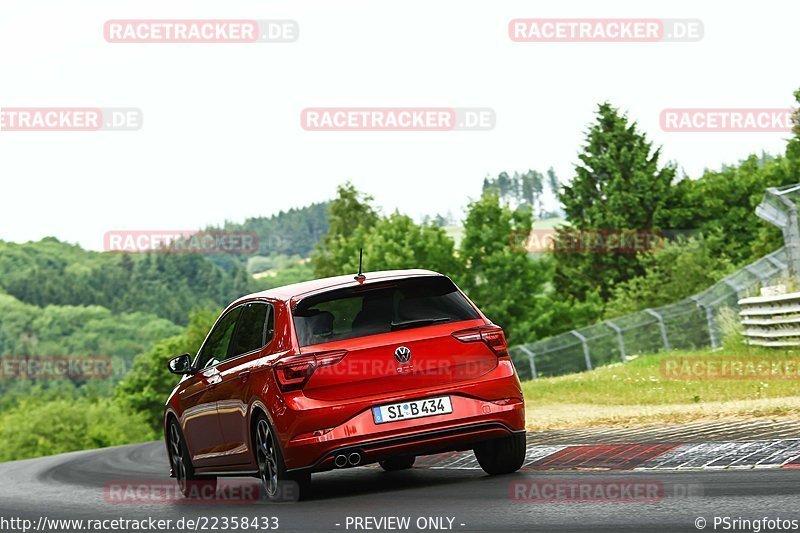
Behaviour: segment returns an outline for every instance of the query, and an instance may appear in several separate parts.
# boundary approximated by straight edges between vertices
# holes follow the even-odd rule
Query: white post
[[[588,345],[586,337],[574,330],[573,329],[570,333],[577,337],[581,341],[583,349],[586,366],[588,370],[592,370],[592,364]]]
[[[522,344],[519,348],[528,355],[532,377],[534,380],[538,379],[538,376],[535,364],[535,360],[534,353]]]
[[[667,335],[667,333],[664,322],[662,316],[652,309],[647,309],[643,310],[657,319],[661,333],[663,344],[666,352],[671,350]]]

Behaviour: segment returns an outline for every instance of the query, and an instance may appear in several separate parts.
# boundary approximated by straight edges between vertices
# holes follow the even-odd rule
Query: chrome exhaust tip
[[[362,458],[361,459],[361,454],[357,452],[354,452],[349,455],[348,459],[348,463],[352,466],[356,466],[361,462]]]
[[[339,468],[342,468],[348,465],[348,460],[346,456],[342,454],[335,456],[334,462],[335,466]]]

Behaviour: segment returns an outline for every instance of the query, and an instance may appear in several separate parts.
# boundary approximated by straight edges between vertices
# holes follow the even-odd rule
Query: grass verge
[[[765,418],[779,419],[794,416],[800,408],[800,351],[775,351],[741,348],[732,350],[681,352],[640,356],[624,364],[620,363],[587,372],[523,382],[527,408],[528,429],[534,431],[550,429],[611,426],[620,427],[657,423],[680,423],[711,420]]]

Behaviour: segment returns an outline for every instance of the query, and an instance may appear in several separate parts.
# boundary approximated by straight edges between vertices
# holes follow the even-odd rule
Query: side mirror
[[[178,356],[172,359],[168,363],[169,371],[175,374],[182,375],[194,374],[195,372],[191,365],[191,355],[187,353]]]

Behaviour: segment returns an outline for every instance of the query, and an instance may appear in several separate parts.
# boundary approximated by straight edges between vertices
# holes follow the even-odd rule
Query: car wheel
[[[514,472],[520,469],[524,462],[526,454],[526,441],[525,434],[521,433],[495,439],[480,444],[473,449],[478,462],[483,470],[488,474],[492,475],[503,474]]]
[[[254,437],[256,456],[260,478],[262,482],[265,498],[270,501],[294,501],[305,498],[310,490],[310,472],[287,472],[280,448],[272,430],[265,416],[260,415],[256,423]]]
[[[217,477],[196,477],[187,447],[181,429],[174,419],[170,422],[168,431],[170,463],[181,493],[185,498],[197,498],[212,499],[216,497]]]
[[[380,466],[387,472],[402,470],[411,468],[414,465],[416,457],[412,455],[413,456],[404,456],[392,457],[379,462]]]

